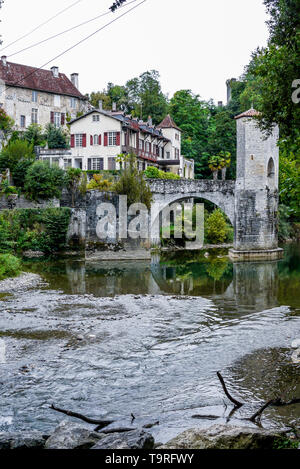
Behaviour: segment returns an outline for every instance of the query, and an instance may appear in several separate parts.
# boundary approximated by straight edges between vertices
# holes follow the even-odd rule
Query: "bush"
[[[87,190],[97,190],[102,192],[111,191],[113,190],[113,182],[108,179],[104,179],[104,177],[100,174],[94,174],[92,179],[87,186]]]
[[[180,176],[176,174],[171,172],[167,173],[163,171],[160,170],[156,167],[149,166],[145,171],[144,174],[146,178],[153,179],[180,179]]]
[[[206,240],[211,243],[216,244],[225,242],[227,234],[227,224],[224,215],[220,209],[216,209],[207,219],[205,224],[205,228]]]
[[[60,198],[62,189],[67,182],[65,172],[57,166],[50,167],[47,162],[37,161],[28,169],[25,179],[24,189],[28,198],[34,200],[43,199]]]
[[[66,243],[66,237],[72,211],[68,208],[49,208],[47,209],[27,209],[5,210],[0,213],[0,252],[5,253],[21,253],[26,250],[41,251],[48,253],[59,251],[65,247]]]
[[[24,131],[23,137],[26,141],[35,146],[45,146],[46,142],[46,139],[44,133],[43,135],[42,126],[39,125],[34,123],[30,125],[29,125],[25,132]]]
[[[118,182],[114,186],[113,190],[120,195],[127,195],[127,202],[129,206],[135,203],[142,203],[146,205],[148,209],[151,209],[152,195],[151,191],[144,178],[142,173],[138,171],[136,161],[136,157],[133,155],[129,155],[126,157],[126,161],[125,168],[121,172],[121,176]]]
[[[0,280],[1,280],[8,277],[14,277],[20,274],[21,267],[21,263],[19,259],[14,256],[10,254],[4,254],[0,255]]]
[[[14,170],[19,163],[24,160],[33,163],[36,157],[34,151],[33,145],[23,140],[15,140],[9,142],[9,144],[2,149],[0,157],[0,172],[2,172],[8,168],[10,169],[13,175]]]

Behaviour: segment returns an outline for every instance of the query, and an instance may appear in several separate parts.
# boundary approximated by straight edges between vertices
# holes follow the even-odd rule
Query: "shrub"
[[[94,174],[92,179],[87,186],[87,190],[97,190],[103,192],[112,191],[113,189],[113,182],[108,179],[104,179],[104,177],[100,174]]]
[[[72,207],[76,206],[75,205],[75,199],[78,194],[80,190],[80,186],[82,175],[82,170],[78,168],[68,168],[66,176],[67,182],[67,186],[71,193],[72,197]]]
[[[0,170],[1,172],[9,168],[13,174],[15,168],[20,162],[25,160],[33,163],[36,157],[35,156],[33,145],[24,140],[13,140],[15,141],[10,141],[8,145],[2,149],[0,157]]]
[[[21,263],[19,259],[14,256],[10,254],[1,254],[0,257],[0,280],[7,277],[14,277],[20,274],[21,267]]]
[[[66,182],[66,176],[64,171],[57,166],[50,167],[48,163],[40,161],[36,161],[28,170],[26,175],[24,188],[27,196],[32,200],[43,199],[60,198],[62,189]]]
[[[180,176],[176,174],[171,172],[167,173],[158,169],[157,167],[149,166],[145,171],[144,173],[146,178],[153,179],[180,179]]]
[[[122,169],[120,178],[114,186],[114,191],[118,194],[123,195],[127,195],[127,202],[129,206],[135,203],[142,203],[146,205],[148,209],[151,209],[152,195],[151,191],[144,178],[142,173],[138,171],[137,166],[136,159],[135,155],[129,155],[126,159],[126,163],[124,169]]]
[[[25,209],[5,210],[0,213],[0,252],[21,253],[26,250],[41,251],[48,253],[59,251],[65,247],[67,232],[70,220],[71,212],[70,208],[49,208],[47,209]]]
[[[227,230],[227,224],[224,215],[220,209],[216,209],[207,219],[205,225],[205,232],[207,241],[215,244],[222,243],[226,240]]]

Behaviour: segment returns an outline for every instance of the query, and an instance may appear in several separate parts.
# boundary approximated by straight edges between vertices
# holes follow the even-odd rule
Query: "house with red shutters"
[[[150,117],[147,123],[126,114],[120,110],[104,111],[100,104],[99,109],[94,109],[70,122],[71,144],[71,157],[64,158],[63,164],[65,168],[69,166],[80,168],[84,170],[115,170],[120,168],[117,159],[118,155],[133,153],[137,156],[139,170],[144,170],[149,166],[154,166],[167,172],[172,172],[183,177],[194,178],[194,162],[186,159],[181,155],[181,130],[176,125],[170,116],[167,116],[159,126],[153,125]]]
[[[17,130],[25,130],[30,124],[35,123],[44,127],[51,122],[57,127],[64,127],[69,119],[75,118],[80,113],[84,113],[88,110],[90,106],[86,97],[82,95],[78,88],[79,86],[79,79],[77,73],[73,73],[69,79],[65,74],[59,72],[58,67],[52,67],[51,70],[39,69],[34,67],[8,62],[6,56],[2,56],[0,62],[0,105],[15,122],[15,126]]]

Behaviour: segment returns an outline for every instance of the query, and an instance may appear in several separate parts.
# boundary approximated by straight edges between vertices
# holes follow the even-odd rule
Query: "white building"
[[[70,122],[72,157],[62,159],[65,167],[71,166],[89,170],[111,170],[120,169],[117,160],[118,155],[133,153],[138,157],[139,170],[144,170],[149,166],[154,166],[168,172],[172,172],[183,177],[194,178],[194,161],[186,160],[181,154],[181,131],[169,116],[156,128],[151,121],[144,122],[126,115],[119,111],[105,111],[101,109],[93,109],[84,115],[75,119]]]
[[[65,74],[59,72],[58,67],[52,67],[51,70],[46,70],[19,64],[8,62],[6,56],[2,56],[0,62],[0,105],[15,122],[15,126],[17,130],[25,130],[31,123],[36,123],[42,126],[52,123],[58,126],[66,126],[68,120],[75,118],[79,113],[86,112],[89,107],[89,105],[86,97],[82,95],[78,89],[78,73],[72,74],[69,80]]]

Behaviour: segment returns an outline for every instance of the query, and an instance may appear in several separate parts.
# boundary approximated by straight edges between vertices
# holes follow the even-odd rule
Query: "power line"
[[[2,91],[0,95],[2,95],[7,89],[11,87],[16,86],[22,82],[24,80],[49,64],[55,60],[59,58],[68,52],[84,42],[95,35],[123,17],[130,13],[132,11],[140,6],[148,0],[143,0],[143,1],[131,8],[124,13],[103,26],[89,35],[78,42],[47,62],[41,66],[37,68],[27,75],[21,78],[21,79],[14,83],[8,86]]]
[[[74,26],[68,29],[35,43],[25,48],[8,55],[8,57],[12,57],[28,50],[58,37],[74,30],[80,27],[95,21],[100,18],[108,15],[111,14],[111,11],[108,11],[97,16],[84,22]],[[126,4],[121,7],[125,7],[133,3],[135,3],[139,0],[133,0]]]
[[[6,46],[0,50],[0,52],[1,52],[9,47],[14,44],[27,37],[39,29],[43,26],[47,24],[51,21],[70,9],[75,6],[83,0],[77,0],[77,1],[60,11],[56,14],[44,22],[40,24],[39,25],[29,32],[10,43]]]

